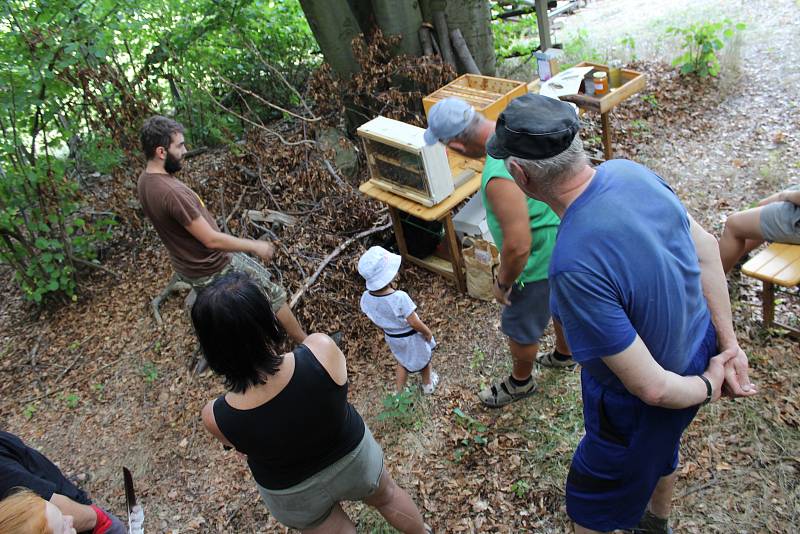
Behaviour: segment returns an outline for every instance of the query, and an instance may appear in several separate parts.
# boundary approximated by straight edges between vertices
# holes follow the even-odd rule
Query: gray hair
[[[588,163],[588,159],[583,149],[583,143],[577,133],[568,148],[554,157],[537,160],[530,160],[510,155],[505,161],[505,166],[510,171],[512,161],[516,163],[523,168],[526,174],[541,190],[549,192],[558,184]]]
[[[459,134],[449,139],[443,140],[441,141],[445,144],[455,140],[462,143],[467,142],[474,141],[478,133],[479,126],[486,120],[481,113],[475,112],[469,122]]]

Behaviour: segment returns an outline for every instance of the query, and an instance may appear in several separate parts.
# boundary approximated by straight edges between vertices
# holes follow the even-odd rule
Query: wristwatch
[[[702,375],[698,375],[704,382],[706,386],[707,394],[707,398],[703,401],[702,406],[710,403],[712,399],[713,395],[713,388],[711,382],[708,378],[701,374]]]
[[[495,282],[498,288],[505,292],[507,292],[510,288],[510,286],[500,283],[499,278],[495,278]]]

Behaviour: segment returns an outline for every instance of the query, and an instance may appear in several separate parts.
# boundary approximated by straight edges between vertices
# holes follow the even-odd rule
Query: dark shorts
[[[549,306],[549,287],[548,280],[544,280],[526,283],[521,287],[516,283],[512,288],[509,298],[511,305],[503,307],[501,318],[501,330],[505,335],[518,344],[527,345],[538,343],[551,317]]]
[[[681,435],[697,413],[698,406],[677,410],[649,406],[630,393],[603,386],[584,369],[581,376],[586,434],[575,451],[566,484],[566,502],[568,515],[576,523],[586,528],[604,532],[620,529],[631,529],[638,523],[660,478],[670,474],[677,468]],[[709,359],[717,354],[716,333],[710,321],[704,339],[689,366],[684,372],[684,376],[701,374],[707,367]]]

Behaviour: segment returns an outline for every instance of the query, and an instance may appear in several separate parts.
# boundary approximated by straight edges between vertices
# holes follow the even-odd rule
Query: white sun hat
[[[367,290],[374,291],[384,288],[394,279],[398,272],[401,262],[401,256],[392,253],[379,246],[373,246],[364,253],[359,260],[358,265],[358,272],[366,281]]]

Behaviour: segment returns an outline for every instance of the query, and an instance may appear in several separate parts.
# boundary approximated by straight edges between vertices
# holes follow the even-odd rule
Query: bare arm
[[[488,182],[486,189],[487,200],[491,205],[502,231],[503,237],[500,268],[497,274],[497,283],[494,287],[495,297],[502,304],[509,305],[508,295],[511,287],[522,272],[529,258],[531,245],[531,234],[529,216],[526,196],[512,180],[496,178]],[[501,284],[508,290],[502,290],[497,284]]]
[[[345,356],[333,340],[325,334],[319,333],[315,333],[306,337],[303,343],[315,356],[337,385],[344,385],[347,381],[347,369]]]
[[[214,400],[210,400],[203,408],[201,414],[204,426],[208,432],[227,447],[234,447],[221,432],[216,423],[213,411]]]
[[[419,317],[416,312],[412,312],[406,319],[410,326],[416,331],[421,333],[426,340],[429,341],[432,339],[432,333],[430,329],[425,325]]]
[[[61,494],[53,493],[49,501],[54,505],[65,515],[71,515],[74,519],[74,527],[78,532],[91,531],[95,527],[97,520],[97,516],[94,510],[90,506],[78,503]]]
[[[641,338],[637,335],[633,343],[620,353],[603,358],[604,362],[623,383],[627,390],[647,404],[672,409],[679,409],[697,405],[705,401],[707,394],[707,388],[704,381],[697,376],[682,376],[664,369],[655,361]],[[729,354],[721,354],[711,359],[707,370],[702,374],[711,381],[713,391],[712,400],[716,400],[720,397],[724,374],[724,364],[733,356]]]
[[[266,262],[271,261],[274,253],[274,247],[270,242],[238,238],[218,231],[212,228],[202,216],[193,220],[186,228],[195,238],[208,248],[214,250],[219,250],[231,252],[244,252],[251,253],[260,257]]]
[[[732,356],[732,363],[726,370],[726,378],[725,382],[729,393],[733,396],[748,396],[756,393],[756,389],[750,382],[748,372],[748,360],[746,355],[739,346],[733,326],[731,308],[726,279],[723,270],[717,240],[690,217],[691,231],[701,271],[701,282],[704,294],[711,314],[711,318],[717,333],[718,345],[721,352]]]
[[[764,206],[776,202],[790,202],[796,205],[800,206],[800,190],[785,190],[769,196],[761,200],[758,204],[758,206]]]

